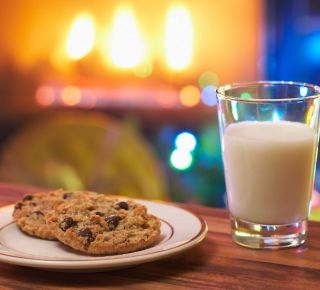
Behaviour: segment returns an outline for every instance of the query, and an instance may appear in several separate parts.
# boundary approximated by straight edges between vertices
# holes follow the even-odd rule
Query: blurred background
[[[225,189],[216,112],[215,88],[220,84],[257,80],[288,80],[320,84],[320,2],[316,0],[228,0],[201,0],[159,1],[131,0],[88,1],[80,0],[59,1],[13,0],[1,3],[0,16],[2,24],[0,30],[0,180],[9,182],[74,189],[88,189],[140,197],[195,203],[219,207],[225,207]],[[319,203],[320,173],[317,172],[313,203],[315,218]]]

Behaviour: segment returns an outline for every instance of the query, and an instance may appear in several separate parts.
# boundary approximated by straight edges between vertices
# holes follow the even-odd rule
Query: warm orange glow
[[[86,13],[82,13],[77,16],[74,20],[71,27],[67,40],[66,49],[68,57],[74,60],[78,60],[82,58],[88,54],[92,49],[94,45],[95,33],[95,24],[93,19],[91,15]]]
[[[60,1],[5,1],[1,2],[0,16],[2,25],[0,29],[0,64],[7,63],[14,63],[20,71],[24,71],[28,76],[30,71],[36,71],[39,81],[58,80],[74,81],[84,73],[92,78],[104,76],[109,79],[117,79],[120,73],[129,77],[126,71],[118,72],[112,64],[110,57],[110,38],[115,18],[115,12],[119,5],[130,5],[136,13],[137,25],[146,46],[146,61],[152,60],[153,67],[152,80],[168,82],[177,87],[186,81],[191,80],[195,81],[204,71],[211,70],[219,76],[219,84],[263,78],[261,69],[257,64],[261,60],[262,42],[256,39],[263,34],[264,20],[264,1],[246,0],[215,1],[211,0],[197,1],[186,0],[168,1],[144,1],[140,0],[132,1],[63,1],[63,8]],[[174,3],[179,3],[188,9],[192,23],[192,61],[180,74],[172,75],[164,70],[168,60],[165,54],[165,34],[169,13]],[[82,11],[89,13],[94,17],[95,25],[95,41],[93,49],[79,67],[74,65],[72,59],[67,55],[66,44],[74,18]],[[93,53],[96,48],[100,53]],[[174,50],[174,43],[170,49]],[[15,3],[19,3],[18,9]]]
[[[53,88],[48,86],[41,86],[43,87],[39,87],[36,92],[35,98],[38,104],[39,104],[42,106],[49,106],[53,104],[55,97],[55,92]]]
[[[196,105],[200,102],[201,94],[199,88],[195,86],[191,85],[187,86],[185,86],[180,92],[179,98],[180,96],[180,102],[184,105],[188,107],[191,107]]]
[[[68,86],[63,89],[61,93],[61,99],[64,104],[69,106],[73,106],[78,104],[80,102],[81,98],[81,91],[78,87],[72,86]]]
[[[176,70],[180,70],[184,69],[191,63],[192,55],[192,42],[193,38],[192,23],[190,14],[186,7],[178,5],[180,6],[173,6],[170,10],[167,16],[166,30],[165,35],[165,42],[166,56],[168,64],[172,69]]]
[[[138,65],[142,62],[145,52],[145,47],[141,36],[138,29],[134,13],[131,9],[127,8],[122,8],[116,12],[111,31],[109,46],[109,55],[113,64],[121,68],[132,68]]]

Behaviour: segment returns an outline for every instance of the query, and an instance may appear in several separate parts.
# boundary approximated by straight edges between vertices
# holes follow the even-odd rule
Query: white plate
[[[62,271],[74,271],[106,269],[113,269],[135,265],[160,259],[179,253],[196,245],[203,240],[207,232],[207,226],[204,220],[190,212],[174,206],[163,203],[159,203],[142,200],[135,200],[147,206],[149,212],[157,216],[162,220],[160,240],[152,247],[147,249],[127,254],[108,256],[90,256],[74,251],[68,247],[56,241],[49,241],[31,237],[21,232],[14,222],[12,218],[13,205],[0,208],[0,261],[13,264],[38,268]]]

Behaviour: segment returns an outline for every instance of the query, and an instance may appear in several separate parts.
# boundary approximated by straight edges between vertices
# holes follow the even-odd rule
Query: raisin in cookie
[[[115,198],[102,195],[97,195],[81,200],[74,200],[58,205],[47,217],[47,223],[51,231],[59,241],[77,250],[91,254],[121,254],[139,250],[147,247],[154,243],[158,238],[160,234],[160,220],[156,217],[147,213],[146,207],[131,200],[125,201],[121,201]]]
[[[22,200],[16,203],[14,208],[13,215],[14,220],[21,230],[30,235],[45,239],[53,240],[55,237],[51,232],[45,221],[46,216],[53,208],[55,206],[68,200],[80,198],[80,199],[85,196],[93,195],[96,193],[84,191],[77,191],[73,192],[60,189],[54,191],[38,193],[33,194],[25,195]]]

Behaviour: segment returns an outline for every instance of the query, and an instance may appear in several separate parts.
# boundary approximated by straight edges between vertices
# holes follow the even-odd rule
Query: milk
[[[233,216],[249,221],[262,224],[280,224],[291,223],[308,217],[309,207],[313,183],[317,139],[314,129],[300,123],[286,121],[272,122],[253,122],[249,121],[229,125],[225,130],[223,136],[223,155],[228,196],[228,203],[230,211]]]

